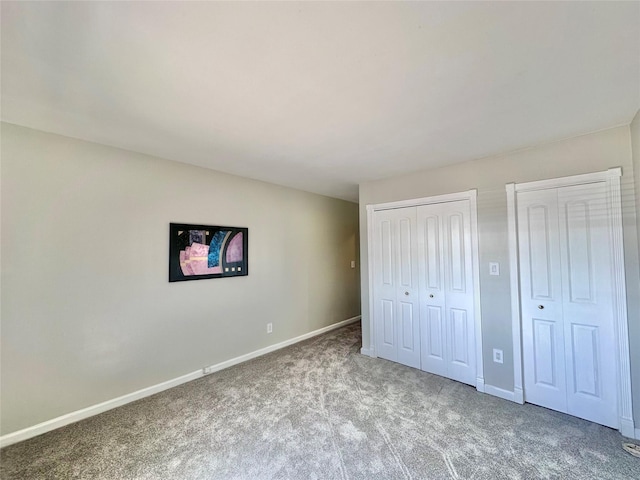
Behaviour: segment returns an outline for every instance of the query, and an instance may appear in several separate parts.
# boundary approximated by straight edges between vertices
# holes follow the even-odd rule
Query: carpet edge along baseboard
[[[34,437],[93,416],[166,390],[216,372],[261,356],[316,336],[342,327],[360,320],[362,316],[358,315],[353,317],[307,333],[254,351],[198,370],[121,396],[110,400],[68,413],[46,421],[23,429],[0,436],[0,448],[8,446]]]

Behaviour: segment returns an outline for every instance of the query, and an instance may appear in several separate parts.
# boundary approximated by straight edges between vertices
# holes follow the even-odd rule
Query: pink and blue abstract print
[[[177,281],[204,278],[213,278],[225,276],[236,276],[247,275],[247,243],[248,229],[235,227],[207,226],[180,224],[171,224],[170,251],[170,282]]]

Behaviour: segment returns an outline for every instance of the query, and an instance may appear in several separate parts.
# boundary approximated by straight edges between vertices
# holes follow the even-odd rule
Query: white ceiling
[[[629,123],[640,106],[640,2],[615,2],[363,3],[171,2],[2,2],[2,117],[4,121],[350,200],[357,200],[357,185],[366,181],[495,154]]]

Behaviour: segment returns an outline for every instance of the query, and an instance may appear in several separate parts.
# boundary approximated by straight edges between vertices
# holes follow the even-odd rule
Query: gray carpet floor
[[[640,479],[640,460],[621,450],[622,436],[614,430],[532,405],[519,405],[477,392],[474,388],[387,361],[360,356],[360,326],[356,324],[329,333],[7,448],[0,452],[1,479],[403,479]]]

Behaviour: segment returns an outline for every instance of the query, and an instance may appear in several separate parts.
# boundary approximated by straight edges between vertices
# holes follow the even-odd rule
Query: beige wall
[[[635,322],[630,325],[630,336],[632,360],[631,370],[632,376],[632,388],[635,394],[634,402],[635,422],[636,429],[640,429],[640,324],[640,311],[635,318]],[[640,256],[640,109],[636,114],[630,126],[630,130],[635,193],[636,221],[638,244],[638,257],[635,258],[637,263]],[[640,276],[635,278],[635,283],[628,288],[632,291],[640,291]],[[640,300],[636,306],[636,311],[640,310]],[[634,321],[631,317],[630,322]]]
[[[509,260],[507,236],[507,210],[505,184],[512,182],[524,182],[599,171],[618,166],[623,168],[622,186],[624,234],[630,332],[630,339],[640,338],[640,298],[637,233],[635,221],[635,207],[629,126],[625,126],[509,154],[482,159],[442,168],[422,171],[408,175],[362,184],[360,188],[360,226],[362,273],[363,347],[369,348],[369,300],[367,255],[368,251],[366,205],[478,189],[478,207],[481,295],[485,383],[507,390],[513,391],[513,368],[510,297]],[[631,350],[634,387],[634,413],[636,424],[640,424],[640,343],[631,341]],[[504,350],[504,364],[493,363],[491,356],[493,347]],[[488,262],[500,262],[501,276],[488,276]]]
[[[350,267],[350,261],[358,256],[357,205],[347,202],[3,123],[2,128],[2,212],[1,371],[2,435],[177,377],[360,314],[359,271]],[[241,226],[249,227],[249,276],[168,284],[168,230],[170,222]],[[266,335],[266,322],[273,322],[274,334]]]
[[[636,195],[636,211],[638,216],[640,216],[640,109],[635,116],[630,126],[631,141],[632,149],[632,160],[634,172],[634,183]],[[638,234],[638,238],[640,238],[640,221],[637,221]]]

